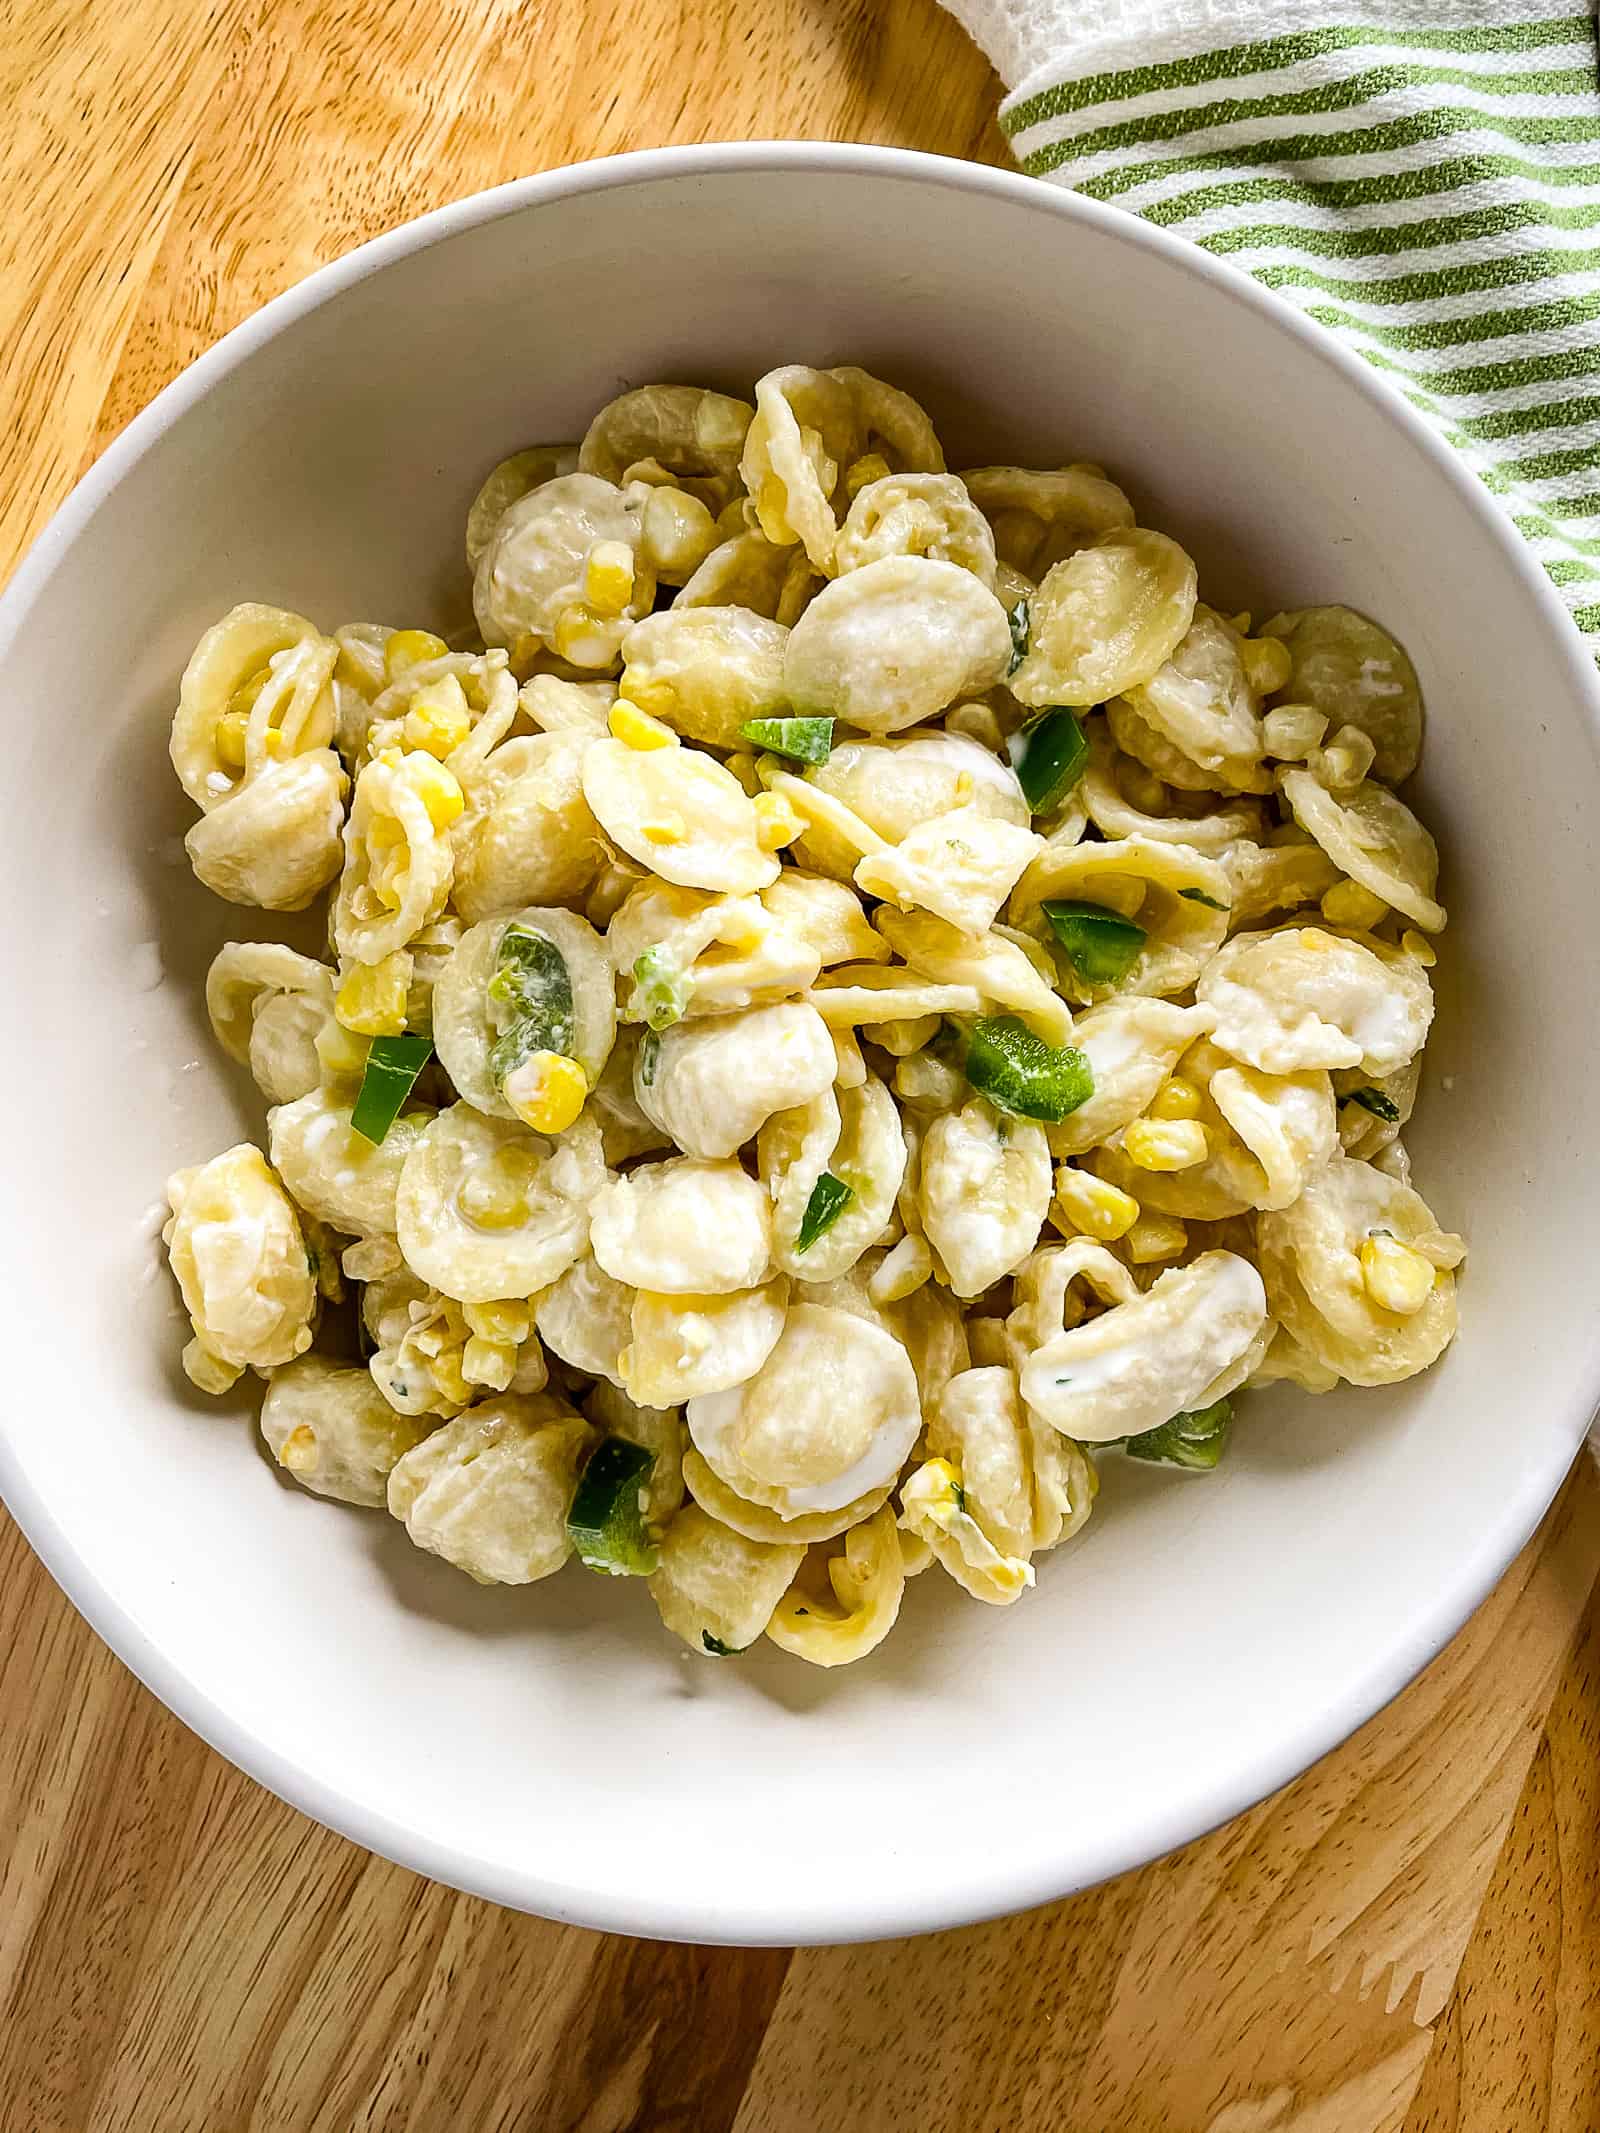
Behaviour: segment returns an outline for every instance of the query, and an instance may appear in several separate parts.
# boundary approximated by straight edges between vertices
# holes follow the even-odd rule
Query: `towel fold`
[[[1000,120],[1025,171],[1140,214],[1242,267],[1337,335],[1392,382],[1459,450],[1514,518],[1600,659],[1600,88],[1594,12],[1516,0],[1336,0],[1261,0],[946,0],[1009,85]]]

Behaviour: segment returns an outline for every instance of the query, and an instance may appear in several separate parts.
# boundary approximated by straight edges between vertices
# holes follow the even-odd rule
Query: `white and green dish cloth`
[[[1230,260],[1333,332],[1385,376],[1462,454],[1512,515],[1600,658],[1600,90],[1594,13],[1543,0],[1245,0],[946,0],[1009,85],[1000,121],[1025,171],[1133,212]]]

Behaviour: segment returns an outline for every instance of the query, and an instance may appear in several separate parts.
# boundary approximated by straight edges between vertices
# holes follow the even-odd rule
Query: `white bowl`
[[[72,1599],[134,1670],[213,1745],[306,1812],[419,1871],[508,1903],[601,1928],[705,1940],[789,1942],[906,1933],[1039,1902],[1132,1866],[1247,1807],[1361,1723],[1446,1641],[1529,1535],[1579,1444],[1600,1390],[1600,1176],[1594,1091],[1600,1016],[1591,850],[1600,809],[1595,674],[1529,553],[1473,478],[1368,371],[1235,272],[1117,212],[994,170],[867,148],[757,145],[642,154],[528,180],[431,215],[311,277],[208,353],[127,430],[60,512],[0,605],[14,913],[0,949],[9,1031],[0,1482],[15,1515]],[[462,519],[485,467],[524,441],[572,436],[610,393],[658,378],[740,384],[781,361],[862,362],[925,399],[956,464],[1104,460],[1153,522],[1189,545],[1221,604],[1353,603],[1391,626],[1418,664],[1431,714],[1420,802],[1447,855],[1441,1006],[1413,1148],[1427,1197],[1472,1243],[1459,1341],[1434,1372],[1394,1390],[1252,1397],[1225,1470],[1203,1482],[1111,1463],[1094,1523],[1012,1611],[977,1607],[937,1575],[918,1580],[890,1643],[859,1668],[819,1675],[768,1648],[717,1666],[682,1653],[640,1589],[570,1571],[536,1590],[479,1590],[379,1515],[329,1506],[278,1481],[254,1451],[244,1403],[202,1403],[177,1375],[182,1329],[154,1241],[166,1173],[260,1127],[257,1101],[208,1041],[200,980],[222,938],[275,929],[196,888],[175,844],[191,815],[166,762],[166,727],[182,662],[204,626],[238,598],[284,603],[323,621],[449,622],[465,610]]]

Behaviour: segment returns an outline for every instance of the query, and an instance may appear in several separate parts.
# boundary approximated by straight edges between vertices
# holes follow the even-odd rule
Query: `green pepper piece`
[[[832,1174],[824,1171],[817,1180],[809,1197],[799,1228],[796,1246],[797,1255],[804,1254],[836,1221],[855,1196],[853,1188]]]
[[[350,1117],[353,1130],[376,1145],[382,1143],[434,1051],[429,1039],[409,1032],[373,1037],[364,1067],[362,1082]]]
[[[652,1086],[655,1078],[661,1045],[659,1033],[648,1029],[641,1038],[638,1053],[638,1067],[640,1083],[645,1087]]]
[[[1227,1445],[1232,1422],[1231,1402],[1225,1398],[1201,1410],[1180,1412],[1158,1427],[1125,1440],[1123,1448],[1129,1458],[1171,1464],[1193,1471],[1210,1471],[1219,1464]]]
[[[1148,937],[1146,930],[1108,907],[1076,900],[1049,900],[1041,907],[1067,962],[1081,982],[1090,985],[1118,984],[1128,973],[1139,958]]]
[[[1053,1047],[1015,1016],[978,1018],[969,1031],[965,1068],[970,1084],[1000,1110],[1021,1117],[1052,1122],[1060,1121],[1088,1100],[1094,1089],[1093,1070],[1084,1052],[1072,1047]]]
[[[633,966],[633,978],[638,991],[638,1004],[643,1008],[645,1020],[651,1030],[659,1032],[679,1021],[686,1011],[692,988],[690,978],[677,964],[664,946],[659,945],[640,954]]]
[[[575,1039],[575,1021],[572,985],[566,962],[555,943],[547,935],[519,921],[507,924],[498,944],[496,966],[487,988],[492,1018],[498,1033],[489,1051],[489,1068],[497,1085],[502,1085],[510,1073],[536,1052],[545,1051],[570,1057]]]
[[[1036,815],[1046,813],[1058,806],[1081,776],[1089,755],[1088,743],[1076,715],[1065,707],[1049,707],[1030,719],[1008,740],[1008,753],[1031,812]]]
[[[1345,1103],[1354,1103],[1386,1123],[1397,1124],[1402,1123],[1400,1109],[1387,1094],[1375,1087],[1364,1087],[1352,1091],[1339,1099],[1341,1105]]]
[[[658,1567],[658,1545],[645,1527],[640,1498],[655,1466],[655,1453],[614,1434],[602,1440],[583,1471],[566,1518],[567,1532],[576,1553],[587,1567],[614,1575],[649,1575]]]
[[[1178,894],[1182,899],[1192,901],[1216,911],[1226,912],[1232,909],[1230,905],[1212,897],[1207,893],[1197,888],[1190,887],[1179,890]]]
[[[755,747],[812,765],[824,764],[831,753],[834,721],[831,716],[760,718],[745,721],[740,728],[740,735]]]
[[[701,1630],[701,1642],[705,1651],[713,1656],[726,1657],[739,1655],[745,1648],[729,1646],[708,1631]]]

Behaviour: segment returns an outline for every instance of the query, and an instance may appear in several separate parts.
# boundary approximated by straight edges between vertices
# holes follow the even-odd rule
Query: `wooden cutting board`
[[[1100,1890],[1015,1920],[912,1942],[834,1951],[706,1951],[611,1939],[506,1913],[417,1879],[314,1827],[219,1760],[139,1687],[74,1616],[11,1527],[0,1521],[0,2133],[624,2133],[834,2133],[1598,2133],[1600,2107],[1600,1484],[1586,1461],[1539,1536],[1456,1644],[1391,1708],[1299,1783],[1208,1839]],[[153,393],[224,330],[316,265],[424,209],[513,176],[595,154],[661,143],[779,135],[883,141],[1002,162],[994,77],[928,0],[250,0],[12,0],[0,49],[0,372],[12,410],[0,483],[0,568],[9,568],[84,467]]]

